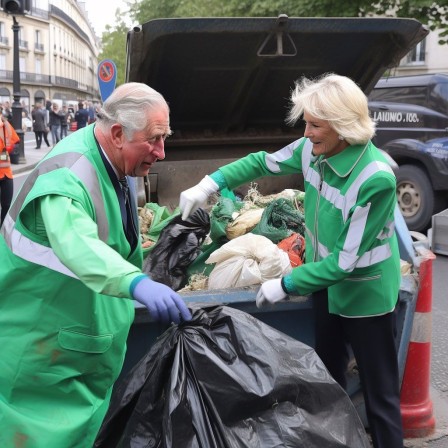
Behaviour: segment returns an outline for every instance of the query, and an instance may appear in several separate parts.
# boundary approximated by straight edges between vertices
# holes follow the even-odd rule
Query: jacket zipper
[[[318,160],[317,164],[320,176],[319,186],[318,189],[318,194],[315,211],[314,230],[314,253],[313,260],[314,262],[318,261],[318,255],[319,251],[318,244],[318,213],[322,187],[323,181],[323,168],[321,165],[321,160]]]

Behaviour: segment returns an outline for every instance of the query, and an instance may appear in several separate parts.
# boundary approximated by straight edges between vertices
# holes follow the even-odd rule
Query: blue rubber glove
[[[133,297],[140,303],[146,306],[154,320],[166,323],[173,322],[177,324],[182,320],[186,321],[191,320],[192,317],[190,312],[180,295],[169,287],[161,283],[154,281],[147,277],[143,277],[137,284],[133,291]]]

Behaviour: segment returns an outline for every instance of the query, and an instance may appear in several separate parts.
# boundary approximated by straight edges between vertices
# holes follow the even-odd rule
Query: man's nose
[[[163,160],[165,157],[164,144],[164,140],[162,139],[161,138],[159,142],[158,140],[155,144],[154,151],[153,151],[158,160]]]

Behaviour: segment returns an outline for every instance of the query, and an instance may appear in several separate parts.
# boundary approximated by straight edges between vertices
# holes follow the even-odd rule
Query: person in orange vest
[[[14,145],[20,141],[20,139],[13,127],[6,118],[1,115],[0,122],[0,202],[1,212],[0,227],[10,207],[13,196],[13,176],[9,154],[14,150]]]

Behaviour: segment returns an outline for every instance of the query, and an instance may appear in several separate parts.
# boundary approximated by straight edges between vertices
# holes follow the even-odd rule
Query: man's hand
[[[214,182],[212,178],[206,175],[197,185],[189,189],[182,192],[180,196],[179,205],[180,209],[182,213],[182,219],[185,220],[195,211],[200,207],[204,205],[211,194],[218,192],[219,186]]]
[[[260,288],[257,294],[256,299],[256,304],[258,308],[269,303],[273,304],[286,298],[287,296],[281,285],[281,278],[279,279],[275,279],[269,280],[263,283]]]
[[[173,322],[177,324],[182,320],[187,321],[192,319],[191,314],[180,295],[170,288],[162,283],[156,282],[148,278],[144,278],[137,283],[133,293],[134,299],[146,306],[154,320],[166,323]]]

